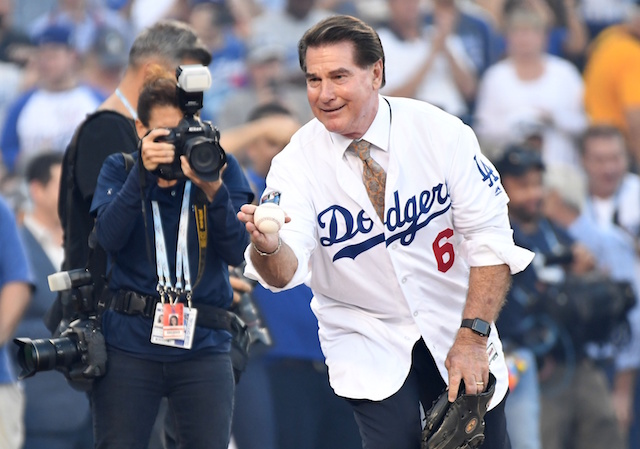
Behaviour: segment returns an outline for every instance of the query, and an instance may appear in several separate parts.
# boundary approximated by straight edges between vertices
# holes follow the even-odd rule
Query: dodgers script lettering
[[[393,205],[387,209],[385,225],[390,232],[399,231],[385,239],[384,233],[377,234],[364,241],[346,246],[336,253],[333,258],[334,262],[344,257],[355,259],[358,255],[379,244],[386,241],[387,246],[398,239],[402,245],[406,246],[412,243],[418,231],[429,224],[433,219],[447,212],[451,206],[450,196],[445,184],[440,183],[432,188],[423,191],[418,195],[414,195],[401,204],[398,191],[395,191]],[[351,240],[359,234],[369,234],[373,229],[373,222],[363,210],[359,211],[355,219],[350,211],[346,208],[338,205],[332,205],[318,214],[317,218],[320,228],[327,231],[327,235],[320,237],[320,244],[326,247]]]

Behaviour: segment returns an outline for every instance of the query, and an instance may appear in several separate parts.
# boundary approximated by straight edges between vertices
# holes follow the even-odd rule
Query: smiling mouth
[[[332,113],[340,110],[345,106],[343,105],[337,108],[329,109],[322,109],[324,113]]]

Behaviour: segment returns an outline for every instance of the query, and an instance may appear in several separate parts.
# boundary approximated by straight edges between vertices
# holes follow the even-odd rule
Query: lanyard
[[[133,118],[134,120],[138,120],[138,115],[136,111],[132,106],[125,96],[122,93],[118,87],[115,91],[115,93],[121,101]]]
[[[186,181],[184,189],[179,222],[178,239],[176,255],[176,284],[174,289],[171,279],[168,262],[168,257],[162,225],[159,207],[157,201],[152,201],[153,218],[155,238],[156,254],[156,260],[158,280],[157,289],[160,293],[162,302],[164,303],[165,295],[169,295],[169,302],[173,298],[173,303],[176,303],[183,291],[187,293],[187,299],[190,303],[190,297],[192,288],[191,283],[187,244],[188,213],[190,200],[191,181]],[[184,276],[184,290],[183,287],[183,274]]]

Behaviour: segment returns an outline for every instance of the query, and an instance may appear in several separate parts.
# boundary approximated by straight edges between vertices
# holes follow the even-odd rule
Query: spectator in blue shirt
[[[228,266],[242,263],[244,249],[248,244],[248,234],[235,215],[241,203],[252,200],[253,195],[237,161],[230,154],[223,174],[217,181],[204,181],[195,175],[186,159],[182,158],[182,170],[188,179],[163,179],[152,173],[160,164],[171,164],[176,150],[172,144],[155,140],[170,133],[166,128],[177,126],[183,115],[179,108],[174,77],[158,74],[147,82],[139,97],[136,126],[142,139],[140,156],[128,173],[123,155],[116,153],[107,159],[101,170],[91,209],[97,215],[96,227],[98,240],[109,256],[109,287],[115,296],[103,318],[103,331],[107,345],[108,365],[107,375],[97,381],[92,392],[92,407],[96,448],[146,447],[161,399],[166,396],[174,420],[179,447],[226,449],[229,443],[234,387],[234,378],[229,353],[231,336],[229,332],[208,325],[202,318],[216,310],[229,308],[232,298]],[[179,337],[154,344],[150,340],[159,298],[156,261],[166,268],[162,279],[177,286],[178,253],[188,264],[184,271],[193,281],[191,304],[184,302],[184,294],[177,298],[184,305],[185,317],[191,306],[198,311],[192,346],[187,350]],[[202,203],[205,207],[207,241],[203,259],[199,255],[198,230],[193,215],[194,205]],[[180,216],[188,217],[184,238],[178,237]],[[142,313],[134,311],[127,303],[136,302],[146,305]],[[182,213],[182,195],[188,203]],[[176,343],[179,347],[166,346],[167,341]],[[161,242],[165,240],[164,259]]]
[[[0,196],[0,447],[8,449],[21,449],[24,436],[24,427],[23,416],[25,400],[22,390],[18,385],[10,363],[9,354],[10,348],[6,346],[29,303],[31,295],[32,275],[28,265],[27,258],[16,225],[14,216],[4,199]]]

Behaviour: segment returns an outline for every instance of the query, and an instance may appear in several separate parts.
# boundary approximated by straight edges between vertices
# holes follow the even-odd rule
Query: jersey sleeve
[[[281,288],[276,288],[269,285],[263,280],[253,266],[250,255],[253,249],[250,244],[245,251],[245,259],[247,263],[245,273],[249,278],[258,280],[264,287],[276,292],[292,288],[305,282],[310,272],[309,262],[312,254],[316,247],[316,214],[310,195],[314,188],[306,172],[309,168],[304,166],[299,160],[291,156],[301,144],[294,134],[291,144],[274,158],[267,179],[267,187],[263,195],[267,195],[273,192],[280,192],[280,205],[286,214],[291,217],[291,221],[283,225],[279,236],[292,250],[296,256],[298,263],[297,269],[288,285]]]
[[[7,112],[4,124],[2,130],[2,135],[0,139],[0,146],[2,153],[2,160],[5,166],[10,172],[14,171],[17,158],[20,151],[20,141],[18,133],[18,120],[23,109],[34,92],[33,90],[16,99]]]
[[[447,183],[452,203],[454,229],[463,236],[460,251],[470,266],[483,266],[505,264],[509,266],[512,274],[522,271],[533,260],[533,253],[514,244],[513,233],[509,222],[507,204],[509,199],[502,186],[496,169],[481,152],[475,136],[469,126],[463,125],[458,141],[447,169]]]

